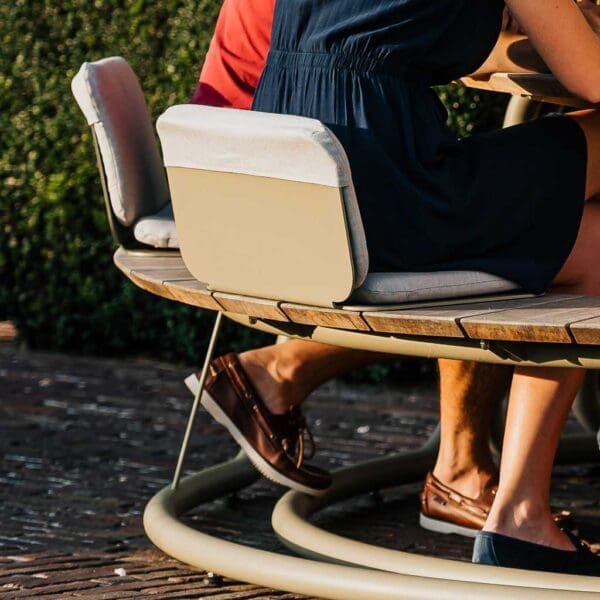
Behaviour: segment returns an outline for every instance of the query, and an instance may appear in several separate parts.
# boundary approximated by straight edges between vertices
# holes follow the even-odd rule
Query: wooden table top
[[[499,72],[493,74],[488,78],[463,77],[457,81],[461,84],[473,88],[528,97],[549,103],[576,108],[588,108],[592,105],[584,100],[575,96],[565,88],[552,74],[532,73],[505,73]]]
[[[345,310],[306,306],[292,303],[211,291],[189,273],[178,252],[167,255],[128,253],[119,248],[114,257],[115,265],[136,285],[159,296],[201,308],[278,321],[356,331],[431,337],[589,345],[600,345],[600,297],[549,294],[533,298],[474,302],[426,308],[410,308],[393,310],[352,312]]]

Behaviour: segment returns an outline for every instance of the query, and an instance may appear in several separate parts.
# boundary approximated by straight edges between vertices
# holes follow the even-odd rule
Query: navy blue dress
[[[447,112],[431,88],[474,71],[487,57],[499,35],[504,2],[493,0],[277,0],[271,50],[254,101],[254,110],[314,117],[329,125],[348,153],[367,239],[372,271],[478,269],[510,279],[535,293],[544,290],[563,265],[576,239],[583,208],[587,151],[583,131],[571,118],[548,117],[519,126],[458,141],[446,125]]]

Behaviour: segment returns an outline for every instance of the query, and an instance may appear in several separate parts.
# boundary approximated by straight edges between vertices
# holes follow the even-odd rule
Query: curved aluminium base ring
[[[589,593],[597,597],[600,592],[600,578],[548,573],[544,573],[542,578],[539,572],[514,569],[502,569],[437,558],[432,558],[396,550],[388,549],[350,539],[325,531],[307,521],[308,517],[334,502],[384,486],[386,480],[399,484],[420,481],[423,475],[423,450],[417,450],[349,467],[336,472],[333,488],[320,498],[313,498],[294,492],[288,492],[276,505],[272,518],[273,527],[282,542],[299,554],[322,560],[328,560],[417,577],[440,578],[445,587],[449,581],[468,583],[472,594],[477,589],[477,598],[482,585],[496,585],[517,587],[521,588],[520,592],[528,597],[550,597],[558,590],[564,598],[567,590],[569,598],[587,597]],[[575,456],[581,458],[585,450],[598,450],[591,442],[593,437],[588,435],[566,443],[564,459],[568,462]]]
[[[600,427],[600,373],[592,371],[586,374],[586,377],[573,405],[573,410],[579,422],[589,431],[598,431]]]
[[[564,589],[568,589],[570,598],[596,598],[600,589],[600,582],[595,578],[544,574],[542,584],[538,573],[499,569],[395,552],[393,560],[399,563],[406,560],[411,567],[385,571],[386,564],[367,568],[348,564],[365,561],[363,557],[352,554],[356,542],[328,534],[327,556],[323,556],[324,546],[317,545],[309,554],[322,560],[293,557],[248,547],[206,534],[180,522],[179,517],[196,506],[241,489],[254,481],[259,475],[242,453],[232,460],[183,479],[175,491],[168,485],[150,500],[144,513],[144,528],[151,541],[167,554],[187,564],[232,578],[268,587],[335,600],[458,599],[473,597],[484,599],[498,599],[525,592],[528,599],[565,599]],[[298,541],[306,529],[312,527],[298,515],[305,516],[324,505],[346,496],[398,482],[400,474],[404,482],[420,479],[431,464],[435,450],[435,440],[419,450],[373,460],[335,472],[333,491],[316,501],[299,494],[287,493],[275,510],[274,517],[280,536]],[[398,571],[414,571],[413,559],[419,563],[420,574],[402,573]],[[317,529],[308,533],[322,541],[324,532]],[[305,544],[292,543],[295,549],[307,553]],[[392,552],[363,544],[368,551]],[[453,578],[450,574],[461,570],[461,577]]]

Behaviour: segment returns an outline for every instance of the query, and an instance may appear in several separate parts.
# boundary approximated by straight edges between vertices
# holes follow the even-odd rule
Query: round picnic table
[[[376,307],[353,310],[318,307],[211,291],[189,273],[179,253],[163,254],[131,253],[119,248],[114,257],[116,266],[139,287],[165,298],[222,313],[233,320],[263,331],[355,348],[431,358],[450,358],[495,363],[540,366],[563,366],[579,368],[600,368],[600,297],[557,294],[509,299],[457,301],[423,308],[416,306],[390,308]]]
[[[160,297],[217,312],[216,322],[173,482],[150,501],[144,515],[144,526],[151,540],[166,553],[199,568],[249,582],[313,596],[346,600],[406,598],[507,598],[510,594],[530,598],[597,598],[600,593],[600,578],[596,578],[497,568],[415,555],[373,546],[321,530],[309,522],[309,516],[333,502],[383,487],[418,481],[431,466],[437,451],[438,436],[433,436],[422,448],[347,467],[335,473],[333,487],[324,495],[315,499],[293,491],[285,494],[274,509],[272,523],[279,538],[301,558],[268,552],[210,536],[180,522],[179,517],[194,507],[245,487],[259,476],[245,455],[182,479],[182,466],[201,390],[223,315],[243,325],[271,333],[348,347],[421,357],[462,359],[500,364],[600,368],[600,298],[553,294],[540,296],[446,302],[425,306],[326,308],[213,291],[191,275],[178,252],[127,251],[121,248],[114,255],[115,264],[134,284]],[[571,97],[551,76],[498,73],[486,80],[462,79],[464,85],[514,94],[512,114],[517,121],[532,100],[579,106],[583,103]],[[596,435],[590,432],[562,440],[558,458],[566,461],[597,460]]]

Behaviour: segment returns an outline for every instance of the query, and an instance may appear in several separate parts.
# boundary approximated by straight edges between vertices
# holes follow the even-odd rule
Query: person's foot
[[[425,529],[440,533],[453,533],[473,538],[484,525],[497,489],[497,481],[492,479],[479,493],[476,497],[471,498],[444,484],[430,472],[426,477],[420,497],[421,501],[420,524]]]
[[[430,472],[426,477],[420,497],[421,503],[421,510],[419,520],[421,527],[434,532],[448,534],[452,533],[468,537],[474,538],[483,527],[488,516],[497,491],[498,482],[496,477],[487,477],[479,491],[474,497],[470,497],[445,484]],[[554,521],[561,527],[570,529],[573,525],[570,513],[566,511],[560,511],[553,514]]]
[[[312,495],[323,494],[331,484],[331,474],[305,462],[305,446],[304,437],[307,433],[312,446],[312,436],[298,407],[294,407],[281,414],[272,413],[257,392],[235,354],[229,354],[212,361],[201,399],[201,403],[208,412],[227,429],[255,466],[264,476],[281,485]],[[190,376],[185,382],[193,393],[197,392],[198,380],[196,376]],[[312,448],[310,456],[315,452]]]
[[[565,532],[569,536],[572,546],[572,550],[563,550],[522,540],[497,533],[488,531],[481,531],[476,535],[472,559],[472,563],[532,570],[582,575],[600,576],[600,557],[592,553],[588,545],[572,534]]]

